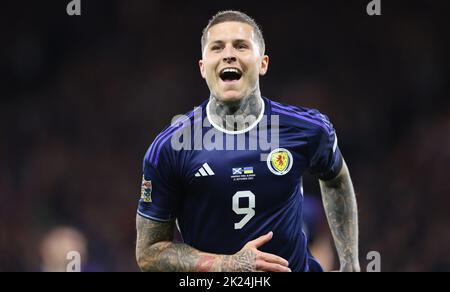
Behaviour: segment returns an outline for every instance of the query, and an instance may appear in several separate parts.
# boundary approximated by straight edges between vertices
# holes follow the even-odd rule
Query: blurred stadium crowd
[[[83,1],[82,17],[66,16],[64,1],[34,1],[25,8],[20,2],[8,1],[0,19],[3,38],[0,59],[0,271],[44,271],[47,242],[43,238],[56,226],[72,226],[84,235],[65,232],[87,245],[84,271],[137,271],[134,255],[135,229],[135,213],[140,190],[142,159],[147,148],[160,130],[177,114],[185,113],[208,97],[208,90],[198,71],[201,30],[213,14],[219,10],[233,8],[249,13],[262,25],[271,62],[269,74],[261,80],[262,94],[278,101],[318,109],[330,117],[338,131],[341,148],[350,168],[359,200],[362,268],[366,265],[365,255],[372,250],[381,252],[382,271],[450,271],[450,180],[450,104],[448,94],[448,37],[444,1],[408,1],[408,5],[383,2],[383,17],[368,17],[365,12],[366,1],[299,1],[273,4],[255,1],[194,5],[188,1]],[[318,184],[308,177],[305,188],[318,194]]]

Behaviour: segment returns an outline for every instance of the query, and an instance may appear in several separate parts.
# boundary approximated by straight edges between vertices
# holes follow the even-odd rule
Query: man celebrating
[[[320,265],[310,254],[307,248],[307,240],[302,228],[303,187],[301,177],[307,170],[319,178],[325,209],[341,263],[341,271],[359,271],[358,250],[358,224],[356,200],[348,169],[339,149],[334,128],[327,117],[314,110],[284,105],[260,96],[259,76],[266,75],[270,59],[265,53],[265,43],[260,29],[253,19],[239,11],[223,11],[214,16],[204,30],[202,37],[202,58],[199,62],[200,71],[210,90],[210,98],[199,107],[202,119],[197,118],[194,110],[183,120],[165,129],[155,140],[144,157],[142,192],[137,215],[137,241],[136,254],[139,267],[144,271],[241,271],[294,272],[322,271]],[[227,144],[226,150],[174,149],[171,141],[184,127],[187,121],[195,125],[204,121],[216,137],[224,137],[213,142]],[[266,154],[262,149],[240,149],[235,141],[244,141],[246,146],[259,139],[259,133],[273,129],[273,119],[262,118],[277,116],[279,147]],[[177,225],[182,236],[183,243],[173,242],[173,231]]]

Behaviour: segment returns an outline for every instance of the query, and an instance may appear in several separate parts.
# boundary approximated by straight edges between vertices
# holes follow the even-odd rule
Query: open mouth
[[[227,82],[236,81],[241,79],[242,75],[242,71],[236,68],[225,68],[220,71],[219,76],[220,77],[222,81]]]

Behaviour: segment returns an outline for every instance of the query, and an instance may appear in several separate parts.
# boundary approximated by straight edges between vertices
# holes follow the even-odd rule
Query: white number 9
[[[233,197],[233,205],[232,207],[234,212],[239,215],[246,215],[239,223],[235,223],[234,227],[236,230],[241,229],[248,223],[255,214],[255,195],[250,191],[241,191],[236,193]],[[246,208],[241,208],[239,205],[241,197],[242,198],[248,198],[248,207]]]

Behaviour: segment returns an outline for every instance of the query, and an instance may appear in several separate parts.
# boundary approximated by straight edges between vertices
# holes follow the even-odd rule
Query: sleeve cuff
[[[334,179],[340,172],[342,168],[343,164],[343,159],[340,151],[338,146],[335,155],[334,162],[331,168],[328,172],[318,174],[318,178],[323,181],[328,181]]]

